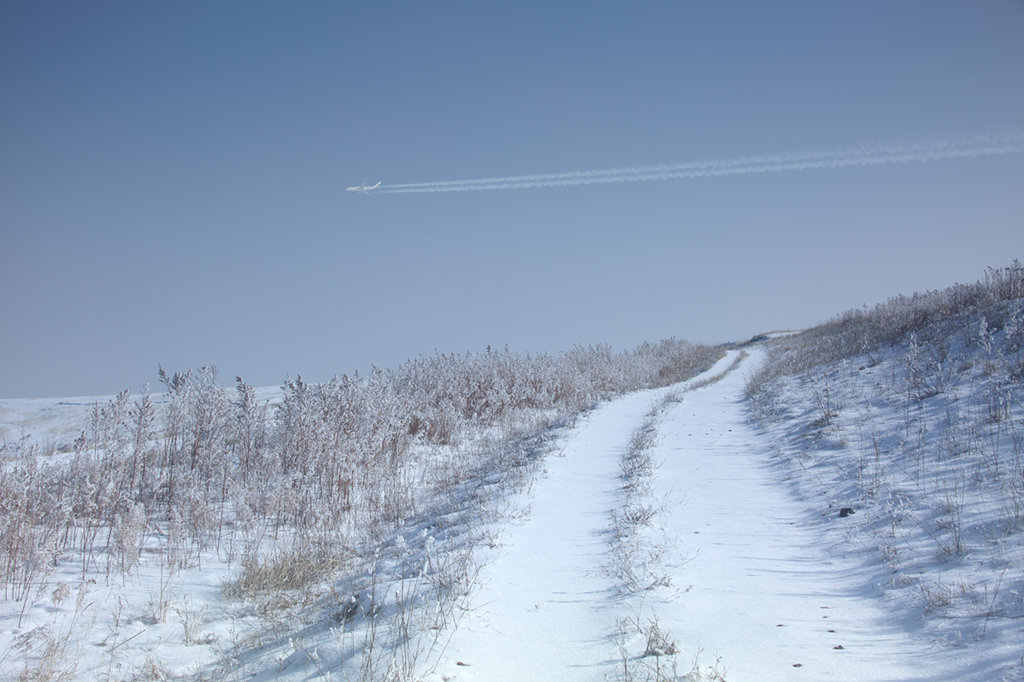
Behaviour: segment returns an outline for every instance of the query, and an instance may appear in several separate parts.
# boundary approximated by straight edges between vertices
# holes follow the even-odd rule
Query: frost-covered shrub
[[[217,383],[216,367],[157,374],[167,393],[156,403],[148,393],[133,398],[126,390],[105,404],[97,404],[72,453],[45,467],[21,447],[19,459],[0,467],[0,574],[8,598],[23,598],[53,566],[73,555],[85,573],[105,565],[108,578],[137,570],[148,542],[168,572],[199,565],[209,551],[242,562],[253,584],[293,584],[292,574],[312,557],[330,567],[333,547],[348,547],[378,537],[413,513],[419,489],[441,491],[463,483],[474,471],[473,451],[462,451],[460,443],[517,431],[523,425],[571,414],[616,393],[677,382],[711,366],[723,351],[672,339],[617,353],[606,345],[578,346],[557,355],[520,355],[507,348],[480,353],[424,355],[391,369],[374,368],[366,375],[342,375],[318,384],[287,378],[275,406],[258,402],[255,390],[239,377],[231,394]],[[425,449],[450,453],[425,464],[413,454]]]
[[[32,454],[18,461],[7,463],[0,468],[0,577],[4,582],[4,598],[19,601],[28,599],[40,582],[53,568],[60,551],[71,514],[60,494],[59,488],[54,485],[54,471]]]
[[[123,575],[129,573],[139,562],[148,529],[148,517],[143,504],[129,500],[115,516],[110,532],[110,539],[108,551],[108,574],[113,568]]]
[[[786,337],[772,341],[769,359],[748,382],[747,396],[753,397],[770,377],[795,374],[820,365],[863,354],[873,357],[879,349],[909,342],[938,355],[943,349],[932,345],[932,341],[945,338],[953,328],[962,334],[968,327],[977,330],[981,316],[987,316],[989,325],[996,330],[1007,329],[1001,341],[1019,366],[1021,345],[1024,341],[1020,310],[1024,296],[1024,267],[1016,259],[1009,267],[987,269],[983,280],[970,284],[955,284],[942,290],[895,296],[871,308],[849,310],[823,324],[791,337]],[[952,378],[959,368],[942,365],[942,371]]]

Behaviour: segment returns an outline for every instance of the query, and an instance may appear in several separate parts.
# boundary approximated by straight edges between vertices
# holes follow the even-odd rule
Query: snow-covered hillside
[[[0,558],[5,580],[0,612],[0,676],[25,679],[750,680],[1024,680],[1024,270],[1016,263],[972,284],[893,300],[801,333],[767,335],[724,351],[674,342],[617,355],[599,346],[555,358],[523,358],[507,352],[424,358],[393,371],[315,385],[296,380],[260,395],[242,382],[231,399],[207,371],[165,377],[166,395],[77,402],[87,423],[76,427],[71,401],[0,401],[6,445],[0,473]]]
[[[834,541],[847,552],[861,552],[873,588],[894,619],[929,643],[960,652],[964,665],[957,678],[1024,677],[1024,389],[1024,271],[1015,266],[989,272],[985,282],[893,300],[872,310],[850,312],[819,328],[777,341],[761,371],[752,376],[748,389],[757,420],[774,441],[774,461],[788,473],[790,492],[808,505],[808,514],[829,520],[825,526],[844,530]],[[855,513],[834,524],[837,511],[845,507]]]

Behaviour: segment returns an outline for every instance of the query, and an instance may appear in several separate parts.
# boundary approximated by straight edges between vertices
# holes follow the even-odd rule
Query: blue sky
[[[239,374],[254,384],[277,384],[288,374],[321,379],[438,351],[459,352],[508,345],[515,350],[556,352],[575,343],[609,343],[619,349],[669,336],[712,342],[745,338],[767,329],[809,326],[852,306],[980,277],[984,270],[1024,256],[1024,154],[881,166],[609,185],[442,194],[358,196],[343,189],[359,182],[409,183],[710,160],[1024,128],[1024,2],[693,2],[79,3],[2,0],[0,9],[0,397],[102,394],[155,382],[158,363],[171,370],[215,364],[226,383]]]

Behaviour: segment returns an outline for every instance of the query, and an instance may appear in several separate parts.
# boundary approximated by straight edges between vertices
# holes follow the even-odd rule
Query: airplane
[[[356,192],[366,195],[368,195],[371,191],[379,189],[382,185],[382,181],[378,181],[375,185],[370,186],[366,184],[367,180],[365,178],[361,185],[346,188],[346,191]]]

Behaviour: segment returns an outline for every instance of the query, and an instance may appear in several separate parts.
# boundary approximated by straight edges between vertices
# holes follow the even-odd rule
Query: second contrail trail
[[[539,188],[713,177],[818,169],[831,169],[990,156],[1024,152],[1024,130],[1000,133],[906,140],[880,145],[865,145],[835,149],[672,164],[665,164],[598,170],[386,185],[379,188],[381,193],[434,193]]]

